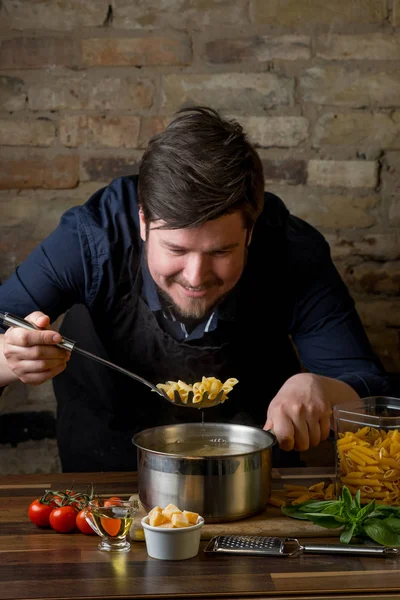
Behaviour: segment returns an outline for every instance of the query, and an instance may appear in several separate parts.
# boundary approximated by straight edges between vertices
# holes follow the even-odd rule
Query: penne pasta
[[[372,499],[376,499],[383,503],[396,505],[400,506],[400,433],[399,429],[386,431],[370,427],[362,427],[357,431],[340,433],[336,444],[338,463],[338,482],[348,487],[352,494],[361,491],[361,503],[367,503]]]

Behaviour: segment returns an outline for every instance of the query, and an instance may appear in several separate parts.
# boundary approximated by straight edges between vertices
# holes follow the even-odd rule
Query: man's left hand
[[[287,451],[294,449],[298,451],[306,451],[311,446],[316,446],[329,436],[333,405],[345,402],[355,401],[359,399],[358,394],[347,384],[342,381],[309,373],[299,373],[288,379],[271,402],[268,409],[266,422],[264,426],[264,430],[272,430],[276,436],[280,448]]]

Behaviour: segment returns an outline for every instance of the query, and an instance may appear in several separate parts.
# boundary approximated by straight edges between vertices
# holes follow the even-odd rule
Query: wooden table
[[[322,599],[331,598],[353,599],[400,598],[400,557],[384,558],[307,554],[289,558],[277,558],[219,555],[207,556],[202,552],[208,541],[202,541],[198,556],[187,561],[157,561],[147,556],[145,542],[133,542],[131,552],[119,555],[97,551],[98,538],[79,533],[59,534],[50,529],[39,529],[28,520],[27,509],[30,501],[41,495],[45,488],[66,489],[74,483],[74,488],[83,492],[92,481],[98,493],[128,496],[137,491],[136,475],[131,473],[96,473],[13,476],[0,477],[0,600],[31,599],[90,599],[121,598],[218,599],[273,598],[282,600],[292,598]],[[291,474],[283,470],[274,473],[276,477],[286,477]],[[319,537],[314,541],[337,542],[337,538],[329,539]],[[295,472],[302,478],[310,472],[299,469]],[[225,532],[230,532],[228,523]]]

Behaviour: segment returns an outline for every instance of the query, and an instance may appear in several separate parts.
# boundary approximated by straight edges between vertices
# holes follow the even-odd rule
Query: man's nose
[[[187,257],[184,274],[185,280],[193,287],[197,287],[203,284],[207,278],[207,274],[209,270],[209,260],[207,257],[199,255],[193,255]]]

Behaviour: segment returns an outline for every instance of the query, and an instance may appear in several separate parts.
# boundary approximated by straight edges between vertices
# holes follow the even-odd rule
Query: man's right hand
[[[37,311],[28,315],[26,319],[41,329],[37,331],[29,330],[19,327],[10,327],[2,336],[2,355],[0,362],[0,385],[6,385],[18,379],[24,383],[37,386],[54,377],[64,370],[71,355],[68,351],[55,346],[62,341],[62,336],[53,330],[49,329],[50,318],[41,312]]]

